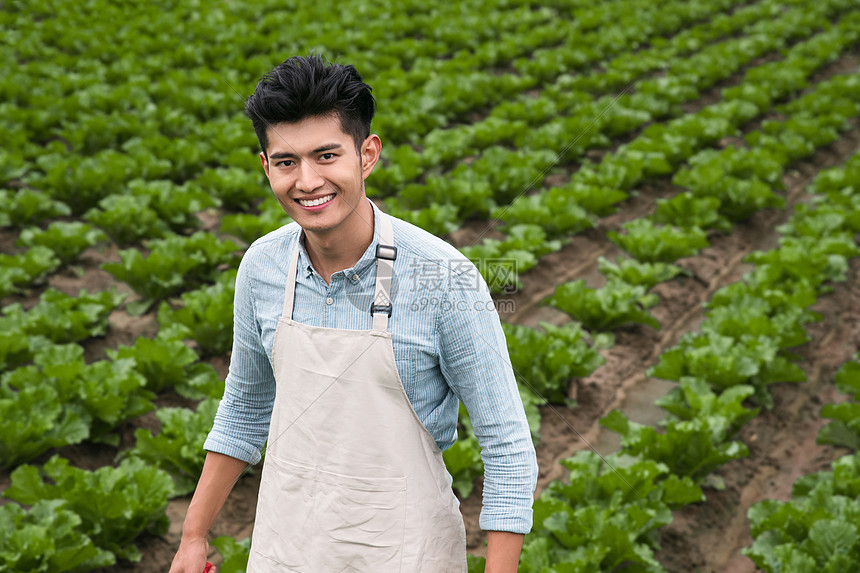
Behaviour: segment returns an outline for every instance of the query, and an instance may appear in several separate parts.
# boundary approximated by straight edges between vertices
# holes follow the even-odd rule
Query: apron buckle
[[[372,315],[378,312],[386,312],[389,318],[391,317],[392,313],[392,304],[390,303],[384,305],[376,304],[372,303],[371,305],[370,312]]]
[[[381,244],[377,244],[376,251],[376,258],[381,259],[392,260],[390,261],[396,260],[397,254],[397,247],[390,245],[385,245]]]

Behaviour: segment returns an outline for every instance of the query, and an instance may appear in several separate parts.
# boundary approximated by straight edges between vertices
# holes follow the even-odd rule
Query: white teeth
[[[332,194],[318,199],[312,200],[299,200],[299,203],[303,206],[309,207],[314,206],[320,205],[326,203],[334,198],[334,194]]]

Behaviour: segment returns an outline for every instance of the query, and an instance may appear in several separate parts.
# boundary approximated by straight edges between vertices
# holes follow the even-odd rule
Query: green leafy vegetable
[[[468,497],[471,493],[476,478],[483,474],[484,466],[481,456],[481,450],[477,438],[474,433],[470,418],[465,407],[461,402],[458,415],[459,425],[459,437],[452,446],[443,452],[443,457],[447,470],[453,478],[452,487],[458,491],[462,498]]]
[[[21,466],[11,473],[11,486],[3,492],[4,496],[26,505],[33,505],[42,500],[65,500],[67,509],[81,516],[83,532],[90,537],[98,548],[109,551],[118,558],[139,561],[142,555],[132,541],[145,531],[160,535],[166,532],[169,521],[165,512],[168,498],[173,494],[173,482],[168,474],[137,459],[124,460],[118,467],[104,467],[91,471],[69,466],[69,460],[54,455],[41,469],[30,465]]]
[[[656,294],[648,294],[645,287],[632,285],[617,279],[610,280],[602,288],[592,289],[585,286],[585,281],[581,279],[558,286],[547,302],[578,320],[588,329],[601,331],[614,329],[628,323],[635,323],[647,325],[659,330],[661,324],[646,310],[659,302]]]
[[[443,452],[443,456],[447,470],[453,477],[453,488],[464,498],[468,497],[472,491],[475,479],[482,474],[483,468],[478,441],[473,435],[463,439],[459,439],[449,448]]]
[[[457,229],[459,225],[458,210],[456,206],[448,203],[431,202],[428,206],[418,209],[409,209],[396,202],[393,197],[385,200],[386,212],[392,216],[409,222],[435,235],[442,236],[450,233]]]
[[[598,270],[611,282],[615,280],[632,285],[644,287],[647,291],[660,283],[668,281],[685,271],[680,267],[666,263],[647,263],[628,258],[620,258],[614,263],[601,256],[598,260]]]
[[[74,215],[79,215],[97,205],[99,201],[111,194],[120,193],[125,182],[140,169],[134,158],[115,149],[103,149],[90,156],[69,155],[65,148],[63,152],[46,153],[38,157],[36,162],[42,172],[33,172],[27,176],[26,180],[29,184],[50,194],[53,199],[63,202],[71,208]]]
[[[517,198],[510,206],[498,208],[492,215],[511,224],[525,223],[538,225],[545,230],[552,236],[577,233],[594,226],[596,222],[594,216],[589,214],[585,209],[577,205],[570,204],[565,208],[556,210],[551,206],[539,195],[525,195]]]
[[[30,336],[26,335],[15,325],[4,324],[1,318],[0,323],[4,326],[9,326],[9,330],[0,330],[0,370],[6,370],[20,365],[30,360],[34,354],[39,348],[51,344],[49,340],[42,336]]]
[[[62,500],[39,500],[28,512],[16,504],[11,503],[0,506],[0,570],[57,573],[72,571],[86,571],[115,564],[115,555],[95,546],[92,539],[82,532],[82,519],[74,512],[66,509],[67,503]]]
[[[460,251],[474,263],[484,278],[491,292],[514,292],[523,285],[517,275],[534,267],[538,257],[561,248],[562,240],[546,240],[546,233],[539,226],[522,224],[510,228],[508,237],[504,240],[485,238],[480,244],[461,248]]]
[[[735,422],[720,415],[694,418],[688,421],[668,421],[664,433],[659,433],[655,428],[630,421],[621,411],[614,410],[600,421],[601,425],[620,434],[622,438],[622,451],[664,464],[670,468],[673,474],[700,482],[710,473],[727,462],[748,455],[748,449],[742,442],[727,442],[728,435]]]
[[[139,337],[132,346],[121,346],[116,349],[108,349],[107,354],[112,360],[133,359],[136,371],[142,374],[146,381],[146,388],[156,394],[166,389],[173,388],[182,395],[190,398],[199,399],[205,396],[220,397],[223,393],[223,384],[212,366],[204,362],[198,362],[198,355],[181,339],[187,332],[183,329],[162,328],[154,339]]]
[[[740,339],[745,335],[756,336],[764,336],[774,339],[781,350],[802,345],[811,338],[803,326],[818,319],[818,315],[799,306],[790,306],[781,311],[777,311],[763,298],[747,295],[740,295],[710,310],[702,327],[702,332]]]
[[[232,211],[245,211],[251,208],[256,202],[269,196],[268,184],[257,163],[256,168],[252,170],[235,167],[222,167],[214,169],[205,169],[194,181],[194,185],[203,192],[204,196],[210,196],[218,199],[223,207]]]
[[[730,232],[733,226],[727,219],[720,214],[721,200],[715,197],[699,197],[689,192],[683,192],[669,199],[656,199],[657,208],[653,218],[654,222],[666,225],[672,225],[683,228],[714,229],[725,232]]]
[[[835,375],[835,381],[838,389],[842,392],[849,394],[856,401],[860,401],[860,363],[853,361],[848,361],[842,365]]]
[[[0,227],[10,226],[15,228],[19,228],[29,225],[36,225],[47,219],[70,214],[71,211],[67,205],[53,199],[44,193],[31,189],[21,189],[16,191],[0,190]]]
[[[10,468],[33,459],[52,448],[79,443],[89,437],[91,418],[81,407],[63,402],[58,392],[49,385],[33,385],[16,390],[10,386],[11,373],[6,373],[0,380],[0,467]],[[35,369],[30,367],[25,372],[29,374]]]
[[[173,311],[165,301],[161,303],[158,313],[158,321],[163,328],[183,327],[189,338],[196,340],[205,355],[217,355],[226,354],[232,346],[233,338],[233,302],[235,287],[236,270],[232,269],[222,274],[215,285],[205,287],[184,293],[182,297],[183,307]]]
[[[765,500],[754,505],[748,511],[754,543],[741,551],[765,572],[772,573],[783,571],[819,571],[836,572],[854,570],[860,562],[860,535],[857,524],[857,517],[860,513],[860,499],[837,494],[834,487],[833,475],[828,472],[817,477],[815,485],[809,490],[799,486],[810,482],[798,480],[791,501]]]
[[[201,222],[197,215],[200,211],[217,205],[217,200],[203,190],[192,184],[177,185],[171,181],[165,180],[151,180],[135,179],[128,183],[127,192],[134,196],[145,198],[145,204],[155,212],[160,220],[165,223],[169,229],[175,232],[180,232],[199,227]]]
[[[137,248],[120,251],[121,263],[103,263],[102,268],[113,275],[117,279],[128,283],[143,299],[140,304],[131,306],[128,310],[133,314],[142,313],[153,303],[174,295],[191,286],[215,278],[221,265],[235,266],[238,261],[234,252],[240,247],[231,241],[220,241],[213,235],[200,231],[189,237],[172,236],[166,239],[152,241],[150,255],[145,258]]]
[[[42,278],[47,274],[57,269],[61,264],[54,251],[49,248],[39,245],[31,248],[21,255],[13,256],[0,253],[0,299],[18,291],[22,288]]]
[[[760,408],[748,409],[743,406],[743,402],[749,397],[753,395],[755,390],[750,386],[742,385],[734,386],[722,392],[718,395],[713,392],[705,381],[690,377],[682,377],[680,381],[680,387],[674,389],[667,394],[655,400],[655,404],[669,413],[667,420],[691,421],[699,417],[705,418],[713,416],[720,416],[728,422],[727,435],[732,435],[739,429],[759,413]]]
[[[811,236],[791,237],[781,237],[779,248],[764,252],[756,251],[747,256],[744,260],[765,269],[756,269],[760,273],[766,272],[781,280],[808,280],[815,286],[826,281],[837,282],[845,280],[847,271],[847,259],[860,254],[860,249],[854,241],[853,234],[840,233],[820,239]]]
[[[104,434],[126,419],[144,414],[154,407],[150,400],[155,396],[143,388],[146,382],[140,374],[134,370],[134,360],[123,359],[112,362],[100,361],[89,364],[85,363],[82,348],[75,344],[48,346],[39,350],[34,359],[34,365],[20,368],[7,373],[3,377],[3,384],[20,391],[30,388],[46,387],[56,391],[57,400],[73,410],[80,411],[93,418],[92,434],[99,436]]]
[[[702,151],[690,160],[691,168],[680,170],[673,180],[673,183],[689,188],[693,196],[715,198],[719,201],[719,213],[734,222],[746,220],[754,213],[765,208],[779,208],[784,206],[784,199],[774,194],[773,189],[782,189],[783,162],[780,157],[762,148],[740,149],[730,146],[719,151],[711,150]]]
[[[82,290],[77,297],[67,295],[56,289],[48,288],[41,295],[37,304],[26,312],[18,302],[6,306],[2,309],[3,315],[0,319],[0,328],[7,332],[17,331],[21,336],[41,336],[56,343],[76,342],[91,337],[103,336],[106,332],[110,313],[125,299],[126,295],[117,293],[115,289],[100,291],[94,295]]]
[[[769,409],[773,404],[767,385],[778,382],[801,382],[806,380],[805,373],[797,366],[778,354],[779,348],[775,340],[765,336],[742,335],[739,339],[713,334],[687,334],[676,347],[663,353],[658,364],[648,370],[648,374],[662,379],[679,381],[685,376],[700,378],[719,391],[743,384],[753,386],[756,390],[756,398]]]
[[[221,573],[245,573],[250,555],[251,536],[241,541],[238,541],[231,537],[227,536],[218,536],[210,542],[218,550],[224,560],[218,570]]]
[[[571,380],[576,377],[584,377],[589,375],[605,362],[598,352],[588,344],[588,337],[579,324],[571,323],[558,327],[548,323],[540,323],[542,330],[534,329],[525,326],[502,323],[512,366],[519,382],[536,394],[549,402],[562,403],[568,400],[567,389]]]
[[[99,201],[98,208],[91,209],[84,214],[84,218],[101,228],[114,242],[121,246],[126,246],[138,243],[145,239],[161,238],[169,232],[169,228],[166,222],[161,219],[156,211],[150,207],[151,197],[147,196],[123,195],[111,195]]]
[[[834,420],[820,428],[817,443],[841,446],[849,448],[855,451],[860,451],[860,403],[844,402],[837,404],[826,404],[821,411],[821,417]]]
[[[39,245],[50,248],[59,259],[63,265],[71,263],[86,249],[108,239],[103,232],[87,224],[79,222],[58,222],[53,223],[44,231],[34,228],[27,228],[21,231],[18,242],[19,246],[34,246]]]
[[[268,233],[276,230],[293,220],[285,213],[279,203],[272,201],[264,202],[259,215],[247,214],[243,213],[226,215],[222,217],[220,231],[226,234],[234,236],[249,244]]]
[[[681,258],[692,256],[709,245],[705,232],[696,227],[682,228],[666,226],[661,227],[655,226],[649,219],[637,219],[622,225],[627,233],[610,232],[606,235],[611,241],[640,261],[655,263],[659,262],[672,263]]]
[[[158,467],[166,471],[173,477],[175,484],[174,495],[179,496],[192,492],[196,486],[202,470],[206,455],[203,445],[212,427],[219,402],[218,398],[210,398],[199,403],[195,411],[185,408],[160,408],[155,415],[161,423],[161,429],[156,436],[150,430],[139,428],[135,431],[135,447],[122,452],[122,457],[138,457],[150,465]]]
[[[534,503],[534,534],[527,538],[520,564],[521,571],[533,573],[555,570],[585,571],[614,570],[623,564],[637,566],[646,571],[661,569],[653,554],[656,547],[655,538],[648,533],[671,522],[672,516],[670,508],[704,499],[701,490],[688,479],[668,475],[668,467],[664,464],[629,456],[611,455],[604,460],[591,452],[583,451],[561,462],[570,471],[568,481],[553,481]]]

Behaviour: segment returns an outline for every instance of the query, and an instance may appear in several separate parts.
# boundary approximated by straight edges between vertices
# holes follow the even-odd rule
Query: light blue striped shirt
[[[456,441],[459,398],[467,409],[482,450],[485,472],[483,507],[479,523],[482,529],[526,533],[531,529],[533,493],[536,486],[537,468],[535,452],[507,351],[504,334],[489,291],[474,265],[448,243],[409,223],[391,217],[397,257],[394,263],[391,300],[394,308],[389,323],[396,364],[407,395],[420,420],[443,451]],[[255,241],[243,256],[237,277],[234,306],[234,342],[225,392],[204,448],[252,463],[260,461],[260,451],[266,440],[276,390],[271,357],[277,321],[282,311],[287,270],[302,229],[294,222]],[[298,322],[323,327],[357,330],[372,329],[370,307],[375,285],[375,260],[378,232],[373,241],[354,267],[332,274],[330,285],[314,270],[301,242],[293,317]],[[373,205],[374,218],[381,212]]]

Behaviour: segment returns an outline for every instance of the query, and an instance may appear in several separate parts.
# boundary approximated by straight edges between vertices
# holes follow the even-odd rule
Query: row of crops
[[[857,187],[843,185],[860,177],[860,153],[846,167],[823,172],[810,189],[820,201],[798,209],[781,229],[779,247],[766,252],[753,252],[747,259],[756,266],[743,280],[718,290],[709,302],[700,333],[687,333],[677,345],[665,351],[648,374],[680,384],[656,404],[666,412],[660,429],[631,422],[621,411],[613,411],[600,422],[623,438],[620,451],[604,459],[586,450],[562,462],[570,471],[569,481],[552,483],[536,502],[536,526],[524,551],[523,571],[545,571],[562,562],[574,566],[571,570],[611,570],[628,563],[638,563],[646,570],[662,570],[652,553],[657,549],[652,531],[671,522],[671,511],[705,499],[701,488],[722,465],[749,453],[746,445],[731,438],[764,407],[773,407],[768,386],[775,382],[805,382],[805,373],[791,361],[790,349],[809,341],[803,326],[817,319],[808,308],[836,282],[845,280],[849,259],[860,255],[854,236],[860,230]],[[849,570],[856,562],[858,491],[857,454],[840,459],[841,483],[829,492],[850,498],[827,503],[820,512],[803,513],[800,525],[776,502],[762,502],[749,512],[756,543],[747,552],[764,571]],[[823,428],[818,441],[857,449],[860,428],[856,401],[823,407],[822,415],[835,421]],[[849,362],[837,376],[840,389],[856,395],[859,363]],[[825,474],[802,479],[796,490],[799,504],[816,502],[803,498],[818,482],[833,484]],[[744,405],[755,396],[755,409]]]
[[[474,222],[492,222],[493,234],[458,248],[484,272],[497,295],[524,287],[517,274],[493,272],[487,261],[513,262],[522,275],[617,212],[650,181],[669,181],[678,191],[604,236],[625,255],[598,261],[602,286],[592,288],[582,278],[561,284],[542,302],[570,318],[560,324],[503,324],[534,440],[540,446],[541,405],[575,409],[568,385],[600,368],[615,331],[635,325],[658,330],[656,286],[690,275],[678,261],[695,256],[759,212],[790,206],[783,181],[789,169],[842,138],[860,112],[860,71],[826,75],[829,66],[860,47],[860,14],[853,0],[640,0],[470,1],[435,7],[409,1],[356,5],[332,15],[322,6],[211,6],[193,2],[123,6],[99,0],[90,2],[5,3],[0,10],[1,50],[11,66],[0,82],[0,124],[7,135],[0,157],[0,356],[0,484],[0,571],[85,571],[141,560],[140,540],[168,532],[167,503],[193,491],[224,382],[212,364],[230,353],[235,270],[250,241],[290,221],[270,196],[256,156],[258,144],[241,105],[261,74],[289,55],[316,50],[357,66],[375,91],[384,164],[368,179],[368,192],[386,211],[443,237]],[[599,423],[622,437],[620,451],[603,457],[586,450],[562,461],[567,475],[544,489],[535,503],[535,525],[524,546],[521,572],[660,570],[658,532],[672,521],[672,511],[704,501],[723,466],[749,454],[737,432],[773,403],[773,384],[807,380],[792,350],[811,340],[805,326],[821,318],[809,308],[847,276],[860,230],[860,155],[818,175],[779,232],[777,247],[747,254],[748,275],[712,293],[699,331],[686,333],[642,373],[679,384],[656,403],[666,414],[659,426],[640,425],[614,410]],[[764,571],[848,571],[860,567],[860,363],[851,361],[835,377],[848,400],[824,407],[820,442],[853,450],[827,470],[799,479],[791,502],[763,501],[748,513],[754,543],[743,551]],[[444,455],[460,498],[469,498],[483,470],[478,443],[463,409],[459,439]],[[156,324],[158,333],[102,348],[118,315]],[[244,570],[249,540],[221,537],[214,542],[223,558],[222,573]],[[115,453],[111,464],[74,465],[88,446]],[[482,559],[470,556],[470,570],[482,571]]]

